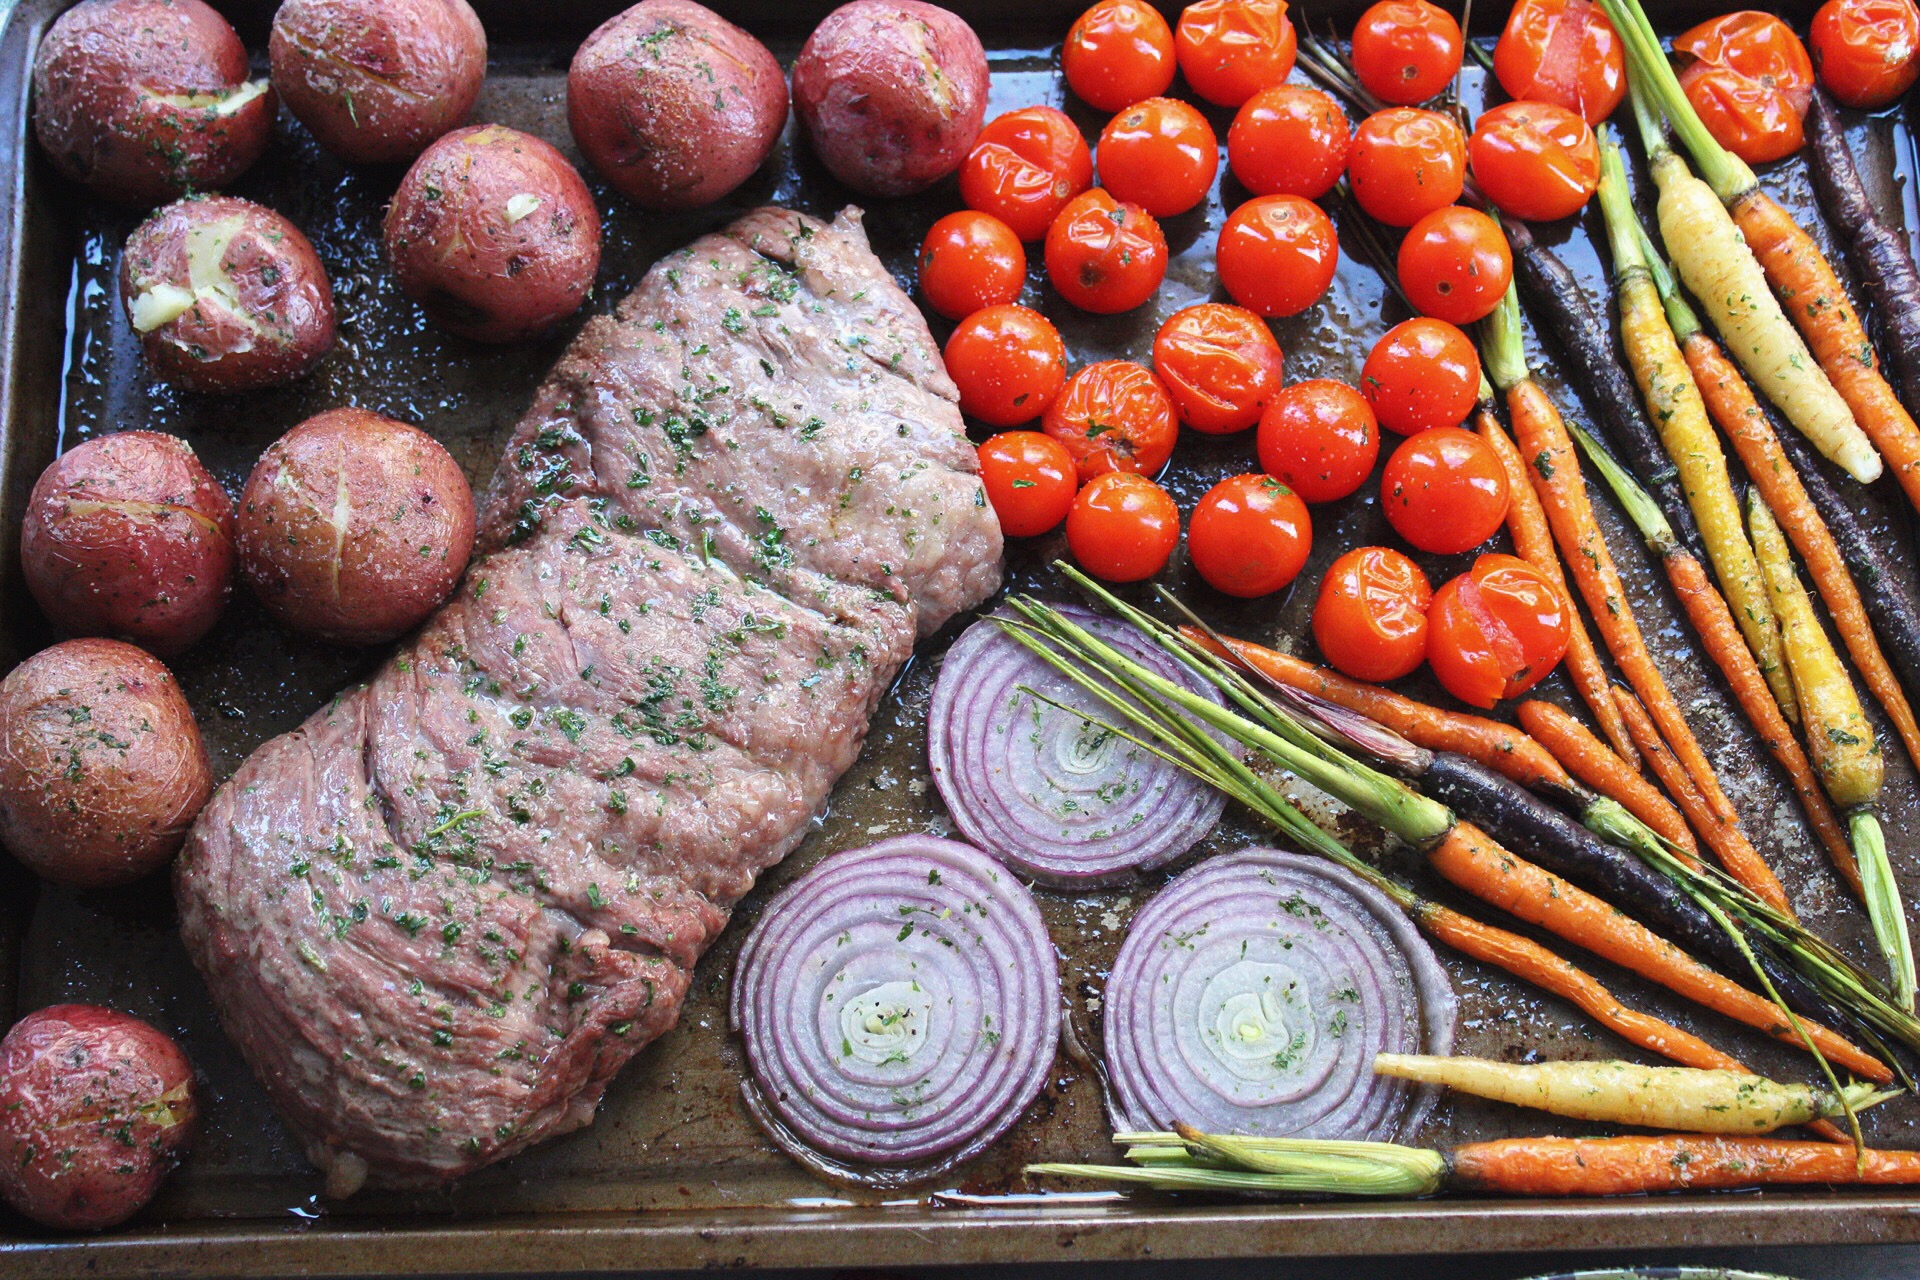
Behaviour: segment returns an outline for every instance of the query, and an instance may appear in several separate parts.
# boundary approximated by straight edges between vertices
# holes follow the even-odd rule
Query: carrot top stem
[[[1758,185],[1753,170],[1714,139],[1688,99],[1638,0],[1600,0],[1601,6],[1621,36],[1630,66],[1630,84],[1645,85],[1649,106],[1656,106],[1669,120],[1706,181],[1725,202]]]

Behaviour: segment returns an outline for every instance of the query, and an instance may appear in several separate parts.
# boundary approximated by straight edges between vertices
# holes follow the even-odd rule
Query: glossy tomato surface
[[[1165,93],[1172,83],[1177,66],[1173,32],[1160,12],[1144,0],[1101,0],[1076,19],[1062,47],[1062,67],[1069,86],[1078,97],[1100,111],[1115,112],[1140,101]]]
[[[1506,292],[1512,278],[1512,255],[1503,231],[1487,214],[1461,206],[1450,206],[1427,215],[1409,229],[1398,250],[1397,267],[1401,284],[1413,306],[1421,313],[1457,325],[1467,325],[1488,316]]]
[[[1472,340],[1454,324],[1430,317],[1416,317],[1392,327],[1372,348],[1363,367],[1360,388],[1382,427],[1406,436],[1434,428],[1456,426],[1465,420],[1477,401],[1482,369]]]
[[[1219,146],[1211,125],[1195,107],[1174,99],[1159,96],[1128,107],[1116,114],[1103,131],[1098,146],[1098,168],[1101,184],[1117,199],[1138,205],[1157,219],[1186,212],[1205,199],[1218,170]]]
[[[1303,567],[1312,547],[1311,518],[1302,499],[1276,478],[1258,473],[1231,477],[1214,486],[1195,506],[1188,527],[1188,554],[1197,572],[1215,589],[1242,599],[1268,595],[1290,584]]]
[[[1461,29],[1452,15],[1429,0],[1380,0],[1364,12],[1353,30],[1350,54],[1352,66],[1362,85],[1381,101],[1394,105],[1416,105],[1436,96],[1452,82],[1461,65],[1463,46]]]
[[[1114,314],[1135,308],[1151,298],[1165,276],[1168,245],[1156,220],[1139,206],[1120,202],[1102,188],[1093,188],[1070,200],[1056,218],[1046,237],[1045,260],[1049,276],[1057,292],[1069,303],[1097,314]]]
[[[1090,150],[1078,127],[1064,112],[1049,106],[1031,106],[1002,114],[986,125],[958,172],[962,201],[970,208],[992,214],[1008,225],[1023,242],[1041,241],[1064,204],[1093,185],[1093,168]]]
[[[1877,109],[1899,99],[1920,77],[1920,8],[1911,0],[1829,0],[1817,10],[1810,28],[1811,55],[1821,82],[1842,104],[1861,109]]]
[[[1171,497],[1158,485],[1140,474],[1113,472],[1100,476],[1085,485],[1076,497],[1066,519],[1066,535],[1071,555],[1093,576],[1115,582],[1133,582],[1155,575],[1165,566],[1179,540],[1179,510]]]
[[[1153,369],[1171,395],[1183,423],[1206,434],[1226,434],[1250,428],[1259,420],[1263,407],[1280,389],[1283,365],[1282,351],[1265,321],[1245,308],[1220,303],[1203,303],[1188,307],[1170,316],[1157,333],[1153,348]]]
[[[1051,531],[1064,520],[1080,485],[1074,460],[1063,444],[1052,437],[1035,431],[1013,431],[995,435],[978,447],[981,479],[1005,535],[1029,538]]]
[[[1297,38],[1285,0],[1196,0],[1182,11],[1174,36],[1179,65],[1193,91],[1213,104],[1236,108],[1261,89],[1285,82],[1295,65]]]
[[[1490,446],[1473,433],[1456,428],[1436,428],[1408,438],[1396,449],[1383,470],[1382,498],[1385,514],[1396,532],[1415,548],[1435,554],[1457,554],[1480,546],[1499,530],[1506,517],[1510,495],[1506,473]]]
[[[1346,384],[1326,379],[1313,379],[1282,388],[1261,415],[1257,437],[1257,452],[1262,469],[1291,488],[1308,503],[1333,502],[1357,491],[1371,473],[1379,448],[1378,426],[1372,409],[1359,393]]]
[[[1289,83],[1262,89],[1241,106],[1229,128],[1227,148],[1229,165],[1235,177],[1255,195],[1288,194],[1314,200],[1330,191],[1346,169],[1352,138],[1348,119],[1334,98],[1319,90]]]
[[[1258,196],[1237,208],[1222,227],[1215,251],[1219,281],[1236,303],[1266,318],[1295,315],[1320,300],[1332,282],[1338,263],[1338,238],[1331,222],[1317,204],[1292,195]]]
[[[1018,426],[1040,417],[1060,393],[1066,377],[1066,351],[1056,327],[1040,313],[1015,304],[976,311],[956,327],[944,350],[946,368],[959,390],[962,411],[994,427]]]
[[[1135,362],[1111,360],[1088,365],[1074,373],[1046,413],[1042,425],[1047,434],[1060,441],[1074,458],[1083,482],[1115,470],[1152,476],[1168,463],[1178,436],[1178,420],[1172,396],[1152,371]]]
[[[1568,217],[1583,209],[1597,188],[1600,174],[1600,152],[1593,130],[1578,113],[1544,102],[1510,102],[1481,114],[1468,143],[1471,172],[1483,192],[1502,212],[1525,221],[1550,221]]]
[[[1511,555],[1489,554],[1478,557],[1471,569],[1435,591],[1428,615],[1427,661],[1442,685],[1459,700],[1480,708],[1492,708],[1500,699],[1517,697],[1546,677],[1562,660],[1571,637],[1571,608],[1562,593],[1531,565]]]
[[[1417,108],[1397,107],[1370,114],[1356,130],[1348,162],[1349,180],[1356,200],[1369,215],[1393,227],[1408,227],[1428,213],[1456,202],[1464,189],[1467,161],[1465,138],[1455,121],[1439,113]]]
[[[1789,26],[1771,14],[1750,10],[1727,14],[1690,29],[1673,41],[1675,53],[1689,59],[1680,72],[1681,87],[1715,140],[1750,164],[1768,163],[1794,153],[1804,144],[1803,120],[1809,105],[1814,73],[1809,54]]]
[[[1596,0],[1520,0],[1514,6],[1494,52],[1494,72],[1501,86],[1512,99],[1549,102],[1580,114],[1592,126],[1608,118],[1625,98],[1628,86],[1624,44]]]
[[[946,318],[958,320],[986,307],[1016,302],[1026,277],[1026,258],[1019,239],[1005,223],[992,215],[964,209],[936,220],[923,243],[919,261],[919,283],[928,305]]]
[[[1433,593],[1426,575],[1405,555],[1389,547],[1359,547],[1340,556],[1330,566],[1322,580],[1311,621],[1314,638],[1325,660],[1340,672],[1360,681],[1383,682],[1398,679],[1417,669],[1426,657],[1429,609]]]

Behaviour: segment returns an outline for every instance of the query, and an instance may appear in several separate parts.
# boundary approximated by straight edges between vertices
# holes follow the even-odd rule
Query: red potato
[[[196,1127],[198,1106],[191,1062],[173,1040],[142,1020],[97,1005],[65,1004],[42,1009],[19,1020],[0,1041],[0,1195],[23,1215],[55,1230],[96,1231],[122,1223],[145,1205],[186,1152]]]
[[[145,651],[117,640],[90,638],[65,641],[32,656],[0,682],[0,841],[19,861],[48,880],[87,888],[131,883],[164,865],[177,852],[188,827],[213,792],[210,765],[192,712],[169,670]]]
[[[341,644],[373,644],[392,640],[421,624],[453,590],[470,559],[475,529],[474,499],[462,470],[442,446],[420,430],[361,409],[343,408],[322,413],[296,426],[263,454],[241,496],[236,538],[243,575],[267,609],[286,626]]]
[[[846,185],[868,195],[892,197],[920,191],[950,174],[961,164],[981,130],[988,96],[989,73],[983,47],[971,27],[955,14],[920,0],[853,0],[830,13],[810,35],[793,67],[793,103],[813,147],[827,168]]]
[[[350,163],[395,163],[412,159],[430,143],[465,120],[477,97],[486,72],[487,42],[481,22],[466,0],[284,0],[275,13],[269,45],[272,83],[282,99],[325,149]]]
[[[59,628],[74,635],[109,635],[129,639],[164,657],[179,653],[204,636],[218,619],[230,594],[234,561],[232,501],[183,440],[157,432],[129,431],[94,439],[66,453],[43,472],[31,493],[21,535],[22,567],[34,599]]]
[[[592,286],[600,255],[600,218],[581,176],[556,149],[539,139],[497,124],[461,128],[432,144],[408,171],[392,201],[383,228],[388,259],[400,286],[446,329],[476,342],[506,343],[533,337],[577,311]]]
[[[735,189],[766,161],[789,115],[787,83],[777,59],[752,35],[693,0],[644,0],[598,27],[575,54],[568,76],[568,117],[574,139],[585,158],[623,194],[646,209],[669,210],[697,207],[718,200]]]
[[[41,144],[58,170],[103,198],[132,205],[156,205],[193,189],[219,188],[233,181],[256,161],[270,142],[275,114],[275,96],[265,80],[250,81],[247,52],[229,23],[202,0],[83,0],[54,21],[39,45],[33,69],[34,127]]]
[[[307,374],[331,348],[336,334],[331,285],[309,241],[290,221],[264,206],[233,197],[217,196],[184,199],[158,211],[129,236],[121,263],[121,296],[130,322],[154,371],[169,382],[199,392],[230,393],[284,384]]]

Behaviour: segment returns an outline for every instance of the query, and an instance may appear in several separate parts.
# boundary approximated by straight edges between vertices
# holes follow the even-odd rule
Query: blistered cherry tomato
[[[1592,126],[1608,118],[1624,98],[1628,87],[1624,47],[1615,29],[1595,0],[1518,0],[1494,51],[1494,71],[1503,89],[1512,99],[1549,102],[1580,114]]]
[[[1739,11],[1696,26],[1673,40],[1674,53],[1693,58],[1680,72],[1680,84],[1714,140],[1750,164],[1771,162],[1796,152],[1804,143],[1803,119],[1809,105],[1814,73],[1807,51],[1789,27],[1777,17],[1757,11]]]
[[[1510,497],[1506,473],[1491,447],[1473,433],[1457,428],[1435,428],[1410,437],[1398,447],[1384,468],[1382,483],[1383,506],[1391,526],[1413,547],[1435,554],[1454,554],[1478,547],[1497,532],[1506,517]]]
[[[1257,438],[1257,451],[1262,470],[1287,484],[1307,503],[1338,501],[1356,491],[1371,473],[1380,445],[1375,415],[1361,395],[1347,384],[1325,379],[1313,379],[1280,389],[1261,416]]]
[[[1571,628],[1570,606],[1560,591],[1532,566],[1512,555],[1489,554],[1478,557],[1471,569],[1435,591],[1428,613],[1427,661],[1441,683],[1453,696],[1475,707],[1492,708],[1499,699],[1516,697],[1539,682],[1557,666],[1567,650]]]
[[[1026,257],[1018,238],[1004,222],[989,214],[964,209],[940,218],[931,228],[921,250],[919,273],[920,288],[928,304],[938,313],[956,321],[986,307],[1010,304],[1018,298],[1026,273]]]
[[[1101,183],[1115,198],[1138,205],[1156,218],[1184,213],[1204,200],[1218,170],[1219,146],[1211,125],[1193,106],[1159,96],[1120,110],[1103,130],[1098,147],[1098,170]]]
[[[1861,109],[1877,109],[1901,97],[1920,76],[1920,8],[1911,0],[1829,0],[1816,11],[1810,30],[1811,55],[1821,82],[1842,104]]]
[[[1063,444],[1051,437],[1035,431],[1012,431],[995,435],[978,447],[981,480],[1005,535],[1025,538],[1045,533],[1058,526],[1064,519],[1076,495],[1079,482],[1074,460]]]
[[[1283,354],[1266,323],[1247,309],[1225,304],[1201,303],[1177,311],[1160,327],[1153,346],[1153,368],[1173,399],[1183,423],[1206,434],[1225,434],[1244,430],[1258,422],[1263,407],[1281,387]]]
[[[1112,314],[1132,309],[1150,299],[1165,276],[1167,257],[1166,240],[1154,217],[1136,205],[1119,202],[1103,188],[1093,188],[1067,202],[1047,234],[1044,256],[1050,280],[1064,300],[1089,312]]]
[[[1143,0],[1100,0],[1075,20],[1062,48],[1062,65],[1069,86],[1077,96],[1099,111],[1115,112],[1140,101],[1165,93],[1172,82],[1177,64],[1173,33],[1158,10]]]
[[[1213,588],[1242,599],[1267,595],[1290,584],[1306,562],[1312,543],[1311,520],[1306,506],[1292,490],[1269,475],[1253,473],[1231,477],[1215,485],[1195,506],[1188,525],[1188,554],[1196,570]]]
[[[1177,439],[1178,423],[1174,403],[1164,386],[1151,370],[1132,361],[1108,360],[1085,366],[1074,374],[1044,416],[1043,429],[1062,443],[1074,458],[1083,482],[1114,470],[1153,476],[1167,463]]]
[[[1060,110],[1047,106],[1032,106],[1001,114],[984,127],[958,173],[962,201],[970,208],[993,214],[1007,224],[1022,241],[1041,241],[1063,205],[1092,185],[1093,170],[1090,149],[1075,123]]]
[[[1489,315],[1506,292],[1512,277],[1511,250],[1501,229],[1487,214],[1460,206],[1450,206],[1427,215],[1410,228],[1399,249],[1396,262],[1400,281],[1410,301],[1422,314],[1466,326]]]
[[[1190,87],[1201,97],[1219,106],[1238,107],[1261,89],[1285,82],[1294,67],[1298,43],[1285,0],[1197,0],[1183,10],[1174,33],[1178,61]]]
[[[1115,582],[1138,581],[1158,573],[1166,564],[1179,540],[1179,512],[1172,498],[1158,485],[1141,475],[1116,471],[1096,478],[1081,488],[1066,517],[1066,536],[1071,555],[1093,576]]]
[[[1433,593],[1426,575],[1407,556],[1387,547],[1371,546],[1351,550],[1335,560],[1324,575],[1312,616],[1312,630],[1322,655],[1331,666],[1355,679],[1379,683],[1398,679],[1418,668],[1426,656],[1428,625],[1427,613]]]
[[[1457,426],[1466,419],[1477,401],[1482,371],[1474,343],[1456,325],[1429,317],[1417,317],[1394,326],[1374,345],[1363,366],[1361,390],[1383,427],[1408,437],[1432,428]]]
[[[1461,28],[1451,15],[1428,0],[1380,0],[1364,12],[1354,29],[1351,46],[1351,64],[1362,85],[1383,102],[1395,105],[1415,105],[1436,96],[1451,83],[1461,66],[1463,47]]]
[[[1539,102],[1509,102],[1481,114],[1468,143],[1472,174],[1485,195],[1503,212],[1525,221],[1550,221],[1570,216],[1583,208],[1598,187],[1601,157],[1593,130],[1580,115],[1555,105]]]
[[[1289,316],[1304,310],[1323,297],[1336,272],[1339,245],[1333,225],[1317,204],[1291,195],[1258,196],[1237,207],[1222,227],[1216,248],[1217,272],[1222,285],[1238,304],[1266,318]]]
[[[1377,112],[1363,120],[1356,132],[1348,163],[1348,174],[1355,198],[1369,215],[1390,226],[1407,227],[1434,210],[1454,203],[1463,192],[1466,173],[1466,144],[1458,124],[1446,116],[1424,109],[1397,107]]]
[[[1319,90],[1285,83],[1260,90],[1239,109],[1228,132],[1228,162],[1236,178],[1255,195],[1286,194],[1315,200],[1331,189],[1345,170],[1352,140],[1348,119],[1334,98]]]
[[[1016,426],[1036,419],[1053,404],[1065,381],[1066,355],[1058,330],[1042,314],[1019,305],[1004,305],[976,311],[957,326],[947,342],[944,353],[947,370],[959,390],[962,411],[996,427]]]

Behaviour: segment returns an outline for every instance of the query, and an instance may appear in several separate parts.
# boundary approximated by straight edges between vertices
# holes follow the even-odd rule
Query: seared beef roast
[[[483,517],[483,549],[459,594],[370,681],[252,754],[198,819],[177,868],[183,934],[232,1036],[339,1194],[361,1183],[420,1184],[448,1180],[589,1122],[608,1080],[637,1050],[675,1024],[694,964],[758,873],[788,853],[859,749],[874,705],[916,640],[996,589],[1001,544],[938,352],[922,319],[869,250],[855,212],[828,223],[766,208],[660,261],[611,317],[590,321],[540,391],[505,453]]]

